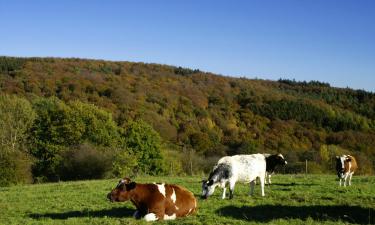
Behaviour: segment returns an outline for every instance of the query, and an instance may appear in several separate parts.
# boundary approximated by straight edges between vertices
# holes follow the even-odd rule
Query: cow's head
[[[129,195],[132,189],[133,190],[135,188],[136,184],[137,183],[133,182],[128,178],[123,178],[125,179],[120,180],[116,187],[109,193],[108,192],[107,197],[111,202],[115,201],[116,202],[120,202],[129,200]]]
[[[202,196],[200,196],[204,199],[206,199],[214,193],[215,187],[218,185],[215,185],[213,180],[211,179],[209,180],[202,180]]]
[[[346,156],[347,155],[343,155],[341,156],[336,156],[336,169],[338,177],[339,178],[344,178],[345,170],[345,162],[350,162],[351,160],[351,158]]]
[[[287,163],[287,162],[282,154],[278,153],[280,154],[277,154],[276,159],[277,164],[282,165],[286,165]]]

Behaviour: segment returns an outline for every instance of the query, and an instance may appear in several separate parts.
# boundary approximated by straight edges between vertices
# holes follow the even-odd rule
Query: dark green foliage
[[[187,76],[185,75],[190,75],[195,73],[199,73],[202,72],[198,69],[193,70],[188,68],[178,67],[176,69],[175,67],[174,73],[180,75]]]
[[[284,79],[279,79],[278,82],[280,83],[287,84],[293,86],[308,86],[325,87],[330,87],[330,84],[328,83],[317,81],[312,80],[314,81],[305,82],[307,81],[299,82],[294,80]]]
[[[112,158],[110,152],[103,149],[98,149],[94,146],[89,144],[84,144],[71,148],[62,154],[62,161],[58,172],[61,180],[70,180],[93,179],[100,179],[105,177],[105,175],[109,173],[111,169],[111,162]]]
[[[0,58],[0,74],[3,73],[9,74],[11,75],[18,70],[22,69],[23,66],[26,61],[26,59],[24,58],[6,57],[2,56]]]
[[[77,101],[66,104],[56,98],[42,98],[34,101],[34,108],[38,115],[32,128],[30,140],[31,146],[30,153],[38,160],[34,167],[34,175],[38,177],[44,177],[48,180],[60,180],[60,175],[58,169],[60,164],[64,162],[61,153],[70,147],[79,145],[85,142],[92,143],[99,146],[115,147],[121,145],[122,141],[120,138],[119,129],[112,119],[110,114],[92,105],[82,103]]]

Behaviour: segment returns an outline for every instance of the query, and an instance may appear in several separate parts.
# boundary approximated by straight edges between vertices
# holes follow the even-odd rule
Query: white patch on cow
[[[343,170],[344,169],[344,165],[346,157],[345,155],[341,156],[340,158],[342,166]]]
[[[176,214],[173,214],[169,216],[170,215],[165,214],[164,217],[165,220],[172,220],[176,219]]]
[[[116,187],[117,188],[121,186],[119,185],[121,185],[126,182],[124,181],[126,180],[121,179]]]
[[[193,208],[189,209],[188,213],[185,215],[189,215],[193,209],[191,209]]]
[[[157,185],[159,192],[165,197],[166,197],[165,186],[165,184],[159,184],[153,183],[156,185]]]
[[[149,213],[145,215],[144,218],[146,221],[155,221],[159,219],[155,216],[157,215],[153,213]]]
[[[176,196],[174,188],[172,188],[173,192],[172,191],[171,199],[173,203],[176,203]]]
[[[278,156],[282,158],[283,160],[284,158],[282,154],[278,154]]]
[[[175,205],[175,209],[178,210],[179,210],[179,207]]]

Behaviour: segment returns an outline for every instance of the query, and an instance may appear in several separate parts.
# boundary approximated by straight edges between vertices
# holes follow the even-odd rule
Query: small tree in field
[[[137,120],[129,123],[126,127],[124,133],[125,144],[128,150],[130,150],[137,157],[138,161],[138,167],[141,172],[152,174],[159,174],[165,172],[164,162],[162,154],[161,139],[158,133],[149,125],[145,122],[141,120]]]
[[[0,135],[0,145],[14,151],[18,149],[24,142],[28,130],[31,126],[35,118],[35,113],[30,103],[25,99],[19,97],[7,95],[0,95],[0,128],[1,126]]]

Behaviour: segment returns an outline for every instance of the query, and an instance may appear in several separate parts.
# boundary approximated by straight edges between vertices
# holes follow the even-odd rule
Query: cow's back
[[[181,217],[189,215],[195,212],[197,207],[197,202],[193,193],[182,187],[178,185],[171,184],[167,184],[165,185],[166,189],[166,214],[171,215],[175,214],[177,218],[178,217]]]
[[[265,156],[262,154],[254,154],[250,155],[238,155],[232,156],[231,163],[233,169],[233,173],[236,177],[238,181],[245,182],[249,182],[256,179],[256,177],[264,177],[265,175],[266,167],[266,163]]]

